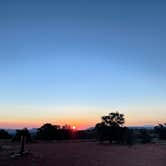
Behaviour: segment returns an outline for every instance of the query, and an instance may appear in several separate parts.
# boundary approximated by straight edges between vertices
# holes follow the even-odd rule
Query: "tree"
[[[39,128],[37,132],[37,136],[39,139],[43,139],[48,140],[56,139],[58,133],[58,129],[61,127],[57,125],[53,125],[49,123],[47,123],[45,124]]]
[[[8,134],[8,132],[3,129],[1,129],[0,132],[0,139],[8,139],[12,137]]]
[[[98,135],[98,137],[100,141],[109,140],[111,144],[114,141],[118,143],[123,143],[126,141],[124,140],[126,136],[125,136],[128,130],[127,128],[122,127],[125,121],[124,116],[125,115],[118,113],[120,112],[114,112],[110,113],[106,116],[101,117],[102,121],[101,123],[96,124],[96,128]]]
[[[97,137],[99,140],[101,142],[105,140],[108,140],[109,136],[109,132],[110,134],[109,129],[110,127],[104,124],[106,123],[102,122],[101,123],[97,123],[95,128],[97,131]]]
[[[73,137],[72,129],[71,129],[70,125],[69,125],[65,124],[67,125],[62,126],[58,133],[58,139],[61,140],[66,140],[74,138]]]
[[[152,139],[152,138],[150,134],[147,129],[141,129],[140,132],[139,138],[141,139],[141,143],[145,143],[143,144],[150,143]]]
[[[158,126],[154,126],[156,127],[154,128],[156,132],[157,133],[158,133],[160,139],[166,140],[166,123],[164,124],[159,124]]]
[[[119,112],[111,112],[113,113],[109,113],[109,115],[105,116],[102,117],[102,122],[107,126],[115,126],[119,127],[123,126],[124,122],[125,124],[124,114],[120,114]]]
[[[26,143],[28,143],[32,141],[30,132],[29,131],[27,128],[22,128],[24,129],[16,130],[16,133],[12,140],[14,142],[15,141],[19,141],[20,143],[21,139],[21,136],[24,136],[25,138]]]

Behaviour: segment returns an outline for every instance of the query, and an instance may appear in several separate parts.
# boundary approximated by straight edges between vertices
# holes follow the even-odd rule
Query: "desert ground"
[[[25,146],[25,150],[29,150],[31,153],[26,155],[22,158],[10,158],[10,152],[15,151],[19,148],[19,145],[7,144],[9,145],[1,145],[0,154],[0,166],[112,166],[166,166],[166,145],[154,144],[138,145],[134,145],[130,147],[123,145],[116,145],[100,144],[96,142],[62,142],[58,143],[54,142],[42,142],[38,143],[30,144]]]

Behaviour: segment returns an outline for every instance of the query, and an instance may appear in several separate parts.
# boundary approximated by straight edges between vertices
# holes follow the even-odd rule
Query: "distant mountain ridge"
[[[19,129],[4,129],[6,131],[11,135],[15,135],[16,134],[16,130],[21,130]],[[35,134],[37,132],[37,128],[30,128],[32,129],[28,129],[31,134]],[[2,129],[4,128],[0,128]]]
[[[152,129],[156,126],[152,125],[144,125],[142,126],[125,126],[132,129]],[[92,130],[96,127],[90,127],[86,129],[84,130]]]
[[[139,129],[152,129],[156,126],[150,125],[145,125],[143,126],[128,126],[128,128]]]

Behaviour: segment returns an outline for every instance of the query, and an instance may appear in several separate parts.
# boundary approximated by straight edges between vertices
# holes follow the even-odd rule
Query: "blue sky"
[[[165,9],[166,3],[161,0],[157,1],[153,0],[139,0],[99,1],[100,0],[92,1],[50,1],[10,1],[0,1],[0,83],[1,81],[0,92],[1,110],[0,115],[5,123],[13,124],[12,118],[17,119],[18,114],[21,113],[20,119],[25,120],[27,115],[36,116],[43,114],[42,118],[47,115],[53,122],[62,116],[65,117],[72,108],[78,110],[68,115],[68,119],[72,119],[76,112],[86,119],[89,115],[88,107],[90,111],[91,118],[102,115],[117,109],[121,112],[125,113],[129,116],[134,113],[136,115],[143,112],[148,116],[149,112],[147,110],[154,109],[152,115],[162,121],[163,115],[166,116],[165,110],[166,88],[166,79],[165,75],[166,69],[166,49],[165,45],[166,41],[166,25],[165,21],[166,13]],[[57,119],[51,118],[48,109],[39,109],[51,107]],[[154,118],[147,122],[145,117],[144,123],[156,123]],[[22,112],[18,107],[26,107],[26,113]],[[65,111],[60,111],[59,107]],[[34,108],[28,110],[29,107]],[[79,121],[79,117],[75,118]]]

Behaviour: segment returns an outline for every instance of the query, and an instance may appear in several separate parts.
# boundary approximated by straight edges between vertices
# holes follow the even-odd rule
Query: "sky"
[[[125,125],[156,125],[160,123],[166,122],[166,76],[165,78],[166,68],[166,3],[164,0],[86,0],[64,0],[60,1],[52,0],[32,0],[27,1],[23,0],[2,0],[0,3],[0,128],[9,128],[38,127],[47,122],[55,124],[69,124],[81,129],[93,126],[100,121],[101,116],[106,115],[110,112],[118,111],[124,114],[126,121]]]

